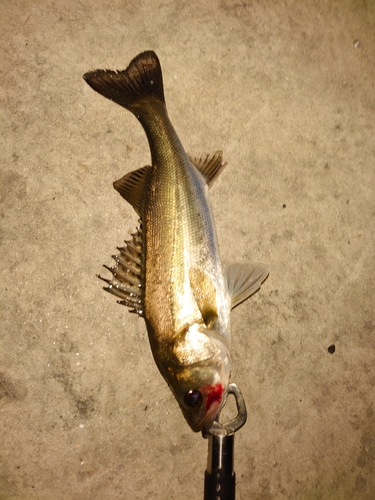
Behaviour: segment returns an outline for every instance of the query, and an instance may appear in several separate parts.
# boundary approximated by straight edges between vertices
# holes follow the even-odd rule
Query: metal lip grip
[[[244,425],[247,419],[247,412],[245,402],[241,392],[235,383],[231,383],[228,388],[228,395],[233,394],[235,398],[238,413],[236,417],[224,423],[219,423],[219,415],[208,432],[208,454],[207,469],[205,473],[205,477],[204,500],[235,500],[235,491],[236,481],[234,469],[234,433]]]

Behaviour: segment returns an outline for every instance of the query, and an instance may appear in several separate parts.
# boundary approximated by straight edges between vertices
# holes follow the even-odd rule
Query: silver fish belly
[[[230,310],[257,291],[268,275],[268,269],[260,264],[233,264],[223,269],[220,259],[214,223],[208,196],[208,189],[224,168],[221,152],[199,158],[188,157],[169,119],[165,104],[161,68],[156,53],[149,51],[137,56],[123,72],[99,70],[85,74],[84,79],[96,91],[131,111],[141,123],[146,133],[151,151],[151,165],[129,173],[114,183],[115,189],[134,207],[140,218],[140,228],[115,258],[116,264],[110,268],[112,279],[101,278],[108,283],[106,289],[121,298],[123,303],[145,319],[152,351],[156,364],[174,394],[186,420],[194,431],[207,432],[225,401],[230,375]]]

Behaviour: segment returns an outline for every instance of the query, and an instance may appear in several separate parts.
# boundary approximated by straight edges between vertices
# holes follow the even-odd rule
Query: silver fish
[[[108,283],[106,290],[121,298],[120,302],[145,319],[154,360],[176,398],[185,418],[192,429],[206,434],[225,401],[231,368],[230,347],[230,310],[257,291],[268,275],[268,269],[263,265],[233,264],[223,268],[220,258],[212,213],[208,197],[208,189],[223,170],[222,152],[218,152],[201,158],[192,158],[187,155],[171,123],[166,109],[160,63],[154,51],[146,51],[134,58],[125,71],[98,70],[84,74],[84,79],[93,89],[132,112],[141,123],[147,136],[151,152],[151,165],[129,173],[113,184],[115,188],[134,208],[140,218],[140,226],[115,258],[115,265],[109,269],[113,279],[101,278]]]

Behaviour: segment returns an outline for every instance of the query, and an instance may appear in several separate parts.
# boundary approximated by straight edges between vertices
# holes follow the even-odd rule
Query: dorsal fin
[[[152,51],[147,51],[140,54],[134,58],[126,69],[122,71],[102,70],[96,70],[83,75],[84,80],[96,91],[102,95],[128,109],[134,113],[137,112],[133,108],[139,102],[148,98],[155,98],[165,103],[161,67],[157,55]]]
[[[226,163],[223,163],[222,155],[222,151],[216,151],[215,153],[206,155],[201,157],[200,158],[188,155],[189,158],[192,164],[198,169],[205,179],[210,188],[214,182],[218,177],[221,173],[226,165]]]
[[[261,284],[265,281],[269,274],[269,270],[264,264],[238,264],[231,264],[225,267],[225,273],[227,281],[228,289],[231,299],[231,307],[232,309],[245,300],[260,289]]]
[[[142,217],[142,208],[148,177],[151,167],[148,165],[137,170],[130,172],[113,184],[114,188],[118,191],[123,198],[131,204],[139,216]]]
[[[112,273],[113,277],[111,280],[98,275],[98,277],[108,284],[104,289],[122,299],[119,303],[131,308],[130,312],[134,312],[142,316],[143,314],[143,303],[142,264],[143,260],[142,255],[143,248],[142,239],[142,226],[140,226],[132,236],[132,240],[126,241],[124,247],[118,248],[120,254],[112,256],[116,263],[113,267],[103,266]]]

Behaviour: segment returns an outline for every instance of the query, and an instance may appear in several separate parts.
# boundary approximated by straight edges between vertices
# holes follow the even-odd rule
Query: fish
[[[155,51],[145,51],[134,58],[124,71],[98,70],[85,73],[83,77],[89,86],[100,94],[130,111],[140,122],[147,136],[151,154],[151,164],[130,172],[113,184],[118,193],[132,206],[139,217],[139,226],[136,231],[114,257],[114,266],[105,266],[111,273],[111,278],[98,276],[106,282],[106,290],[119,298],[120,303],[128,307],[130,311],[144,318],[153,357],[159,370],[175,397],[187,422],[193,431],[207,435],[224,404],[227,394],[231,368],[231,342],[230,311],[258,290],[269,274],[268,268],[262,264],[222,264],[208,191],[225,167],[221,150],[200,157],[187,154],[169,118],[165,102],[161,65]]]

